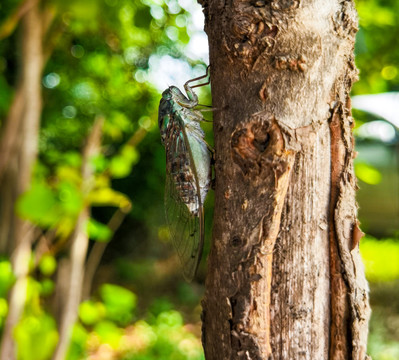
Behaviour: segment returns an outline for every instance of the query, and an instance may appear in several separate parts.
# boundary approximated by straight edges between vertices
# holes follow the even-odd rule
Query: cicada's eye
[[[166,100],[168,100],[172,98],[172,96],[171,89],[169,88],[165,90],[162,94],[162,98]]]

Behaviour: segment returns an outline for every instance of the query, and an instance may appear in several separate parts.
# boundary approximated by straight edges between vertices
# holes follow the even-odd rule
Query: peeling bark
[[[357,209],[355,199],[356,181],[353,171],[353,122],[349,97],[351,86],[357,75],[353,60],[354,39],[357,28],[357,19],[352,0],[263,0],[226,2],[214,0],[202,2],[206,19],[205,29],[209,36],[213,105],[224,110],[215,114],[214,125],[216,158],[215,169],[216,176],[214,228],[203,307],[203,343],[207,359],[366,359],[367,330],[369,314],[367,287],[357,245],[362,235],[356,217]]]

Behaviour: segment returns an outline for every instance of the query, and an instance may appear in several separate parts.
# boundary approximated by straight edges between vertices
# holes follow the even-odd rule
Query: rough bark
[[[215,113],[214,124],[216,159],[215,211],[213,241],[209,258],[205,297],[203,301],[203,343],[207,359],[365,359],[369,316],[367,288],[358,248],[361,233],[356,217],[357,208],[355,200],[356,181],[353,171],[354,144],[351,129],[353,125],[349,95],[352,83],[358,77],[352,54],[358,19],[351,0],[286,0],[234,1],[210,0],[202,2],[206,19],[205,29],[209,38],[213,105],[224,110]]]

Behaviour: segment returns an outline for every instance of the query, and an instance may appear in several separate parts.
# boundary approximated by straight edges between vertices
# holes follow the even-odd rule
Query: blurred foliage
[[[397,36],[399,28],[399,19],[397,15],[399,12],[399,3],[395,0],[355,0],[359,16],[359,22],[360,28],[357,36],[355,49],[356,59],[356,63],[360,71],[360,81],[354,84],[353,89],[353,94],[371,94],[390,91],[399,91],[399,48],[397,45]]]
[[[355,48],[356,62],[360,72],[358,82],[354,84],[352,94],[356,95],[367,94],[373,94],[391,91],[399,91],[399,48],[397,44],[397,35],[399,31],[399,2],[395,0],[355,0],[359,16],[359,22],[360,28],[357,36]],[[372,309],[368,351],[374,360],[395,360],[399,358],[399,304],[397,300],[399,296],[399,245],[398,238],[381,240],[366,236],[360,243],[360,251],[365,264],[366,276],[370,283],[371,290],[370,297]],[[393,178],[395,169],[386,169],[380,163],[386,163],[387,157],[380,157],[378,165],[368,160],[365,155],[355,163],[356,176],[363,182],[362,186],[369,190],[362,199],[365,208],[379,207],[378,202],[380,198],[386,199],[391,188],[386,186],[388,177]],[[354,111],[357,127],[375,118],[363,112]],[[374,195],[382,191],[385,195],[375,199],[371,198],[372,190],[366,186],[381,186],[383,183],[383,188],[373,191]],[[383,213],[388,204],[381,204]],[[396,225],[399,231],[399,218]],[[365,201],[371,202],[365,205]],[[390,213],[390,217],[396,216]]]
[[[396,280],[379,282],[376,283],[370,282],[371,294],[371,299],[372,315],[370,325],[369,342],[368,350],[373,359],[382,360],[394,360],[398,359],[399,341],[399,283],[399,279]]]
[[[117,261],[114,250],[130,258],[144,258],[154,252],[159,254],[167,248],[158,244],[158,229],[164,228],[163,205],[164,152],[160,142],[157,124],[157,110],[160,93],[148,80],[151,58],[161,59],[165,56],[183,61],[194,67],[201,62],[185,57],[184,50],[189,40],[190,2],[151,0],[101,0],[73,1],[49,0],[43,2],[43,9],[54,13],[54,20],[44,42],[45,54],[48,58],[43,74],[43,109],[39,143],[39,155],[30,189],[20,197],[15,208],[21,217],[29,220],[39,228],[47,246],[44,250],[38,245],[31,261],[31,271],[28,281],[28,300],[24,314],[14,333],[18,346],[18,360],[32,359],[43,360],[50,358],[58,341],[56,318],[50,306],[56,296],[55,275],[79,215],[85,207],[91,208],[91,217],[86,226],[87,235],[94,241],[107,242],[114,238],[110,252],[114,257],[111,262],[117,270]],[[200,341],[184,323],[182,315],[174,310],[171,302],[157,298],[138,310],[136,294],[124,287],[100,282],[96,295],[81,304],[68,359],[94,358],[99,359],[203,359]],[[18,21],[12,16],[23,0],[3,0],[0,5],[0,36],[4,37],[0,44],[0,119],[3,124],[17,82],[19,58],[21,54]],[[8,310],[7,293],[14,281],[10,263],[5,259],[0,262],[0,325],[2,329]],[[83,150],[93,125],[98,121],[102,122],[102,137],[99,152],[88,160],[83,157]],[[148,278],[155,266],[153,259],[148,267],[133,264],[135,276],[128,271],[126,281]],[[121,235],[114,237],[116,228],[112,221],[118,209],[130,217],[122,226]],[[87,160],[93,174],[88,180],[82,176],[82,167]],[[198,296],[190,296],[187,301],[197,303]],[[194,293],[186,290],[181,295]]]
[[[372,304],[373,310],[370,326],[370,330],[368,350],[373,359],[380,360],[395,360],[399,358],[399,345],[398,336],[399,338],[398,326],[399,318],[398,313],[398,309],[393,309],[390,307],[384,308],[377,304]],[[392,290],[389,296],[391,299]],[[398,296],[398,292],[393,292]]]
[[[374,185],[380,184],[382,176],[380,171],[374,167],[366,163],[362,162],[356,162],[355,165],[355,170],[357,178],[361,180],[367,184]]]
[[[173,309],[169,301],[161,298],[155,299],[142,319],[137,319],[137,298],[135,294],[126,288],[111,284],[103,284],[100,288],[97,296],[80,304],[79,320],[75,326],[67,360],[92,359],[154,360],[160,358],[182,360],[199,360],[204,359],[200,340],[193,332],[189,325],[185,325],[181,314]],[[18,346],[18,360],[43,360],[50,359],[58,340],[58,334],[55,319],[45,311],[41,302],[52,295],[54,288],[47,283],[52,282],[48,276],[54,271],[54,263],[49,256],[42,263],[41,267],[46,275],[39,281],[31,277],[28,280],[28,300],[24,315],[15,330],[15,336]],[[10,263],[6,260],[1,260],[0,267],[1,285],[12,284],[13,280]],[[6,290],[0,294],[0,330],[3,326],[7,310]]]
[[[372,310],[368,348],[369,355],[376,360],[395,360],[399,358],[399,261],[399,241],[392,239],[376,239],[367,235],[360,243],[360,250],[365,266],[366,276],[370,283],[371,293],[370,299]]]
[[[109,292],[104,300],[103,292],[99,302],[82,303],[80,310],[80,318],[83,324],[77,324],[74,331],[72,344],[68,359],[80,359],[86,356],[95,356],[99,358],[113,358],[130,360],[149,360],[163,358],[181,360],[188,359],[196,360],[204,359],[200,340],[191,333],[183,323],[183,319],[180,313],[174,310],[165,310],[158,312],[150,312],[145,319],[139,320],[126,327],[120,327],[121,323],[114,318],[114,307],[107,305],[107,300],[115,304],[120,302],[122,297],[125,305],[130,304],[117,310],[123,318],[129,318],[135,309],[133,300],[135,297],[133,293],[129,293],[126,289],[121,288],[117,291],[123,292],[124,296],[117,292]],[[114,287],[114,285],[103,285]]]
[[[75,227],[77,217],[85,206],[92,207],[91,217],[87,225],[87,232],[91,240],[111,243],[95,284],[98,288],[92,297],[81,304],[67,359],[111,359],[142,360],[165,359],[203,359],[199,336],[199,311],[197,305],[202,294],[203,270],[199,274],[198,282],[190,285],[176,279],[179,267],[176,259],[168,255],[169,242],[163,219],[164,154],[157,127],[157,110],[160,94],[153,84],[148,82],[152,59],[174,58],[184,61],[194,68],[201,62],[184,55],[190,37],[189,24],[193,21],[189,9],[191,2],[184,0],[70,0],[46,0],[45,4],[55,12],[54,22],[45,41],[45,50],[49,57],[42,78],[44,104],[39,143],[40,153],[30,190],[21,197],[16,205],[17,213],[38,226],[43,234],[52,238],[54,247],[34,254],[29,280],[29,297],[24,315],[15,331],[15,338],[18,344],[18,360],[45,360],[50,358],[58,339],[56,321],[50,305],[55,292],[55,274],[64,249],[65,242]],[[399,3],[395,0],[356,0],[361,22],[356,45],[356,63],[360,70],[360,81],[354,85],[353,94],[365,94],[399,90],[399,49],[396,45],[399,28]],[[5,119],[18,77],[19,47],[19,29],[11,14],[23,0],[1,0],[0,5],[0,34],[9,33],[0,43],[0,122]],[[379,286],[378,291],[398,279],[398,243],[392,239],[382,241],[367,237],[360,245],[368,279],[372,282],[372,290]],[[399,345],[391,330],[398,322],[399,306],[378,306],[383,300],[376,297],[370,335],[370,352],[376,360],[398,359]],[[88,185],[83,183],[81,167],[83,162],[82,149],[94,123],[103,120],[101,150],[89,160],[93,177]],[[10,262],[4,258],[0,260],[0,326],[2,330],[8,310],[7,294],[14,281]],[[379,183],[381,174],[367,163],[356,163],[358,177],[370,184]],[[117,208],[130,214],[115,235],[108,223]],[[213,192],[207,200],[206,224],[209,233],[211,228]],[[203,104],[211,104],[209,93],[202,92],[200,97]],[[399,293],[392,291],[384,299],[399,299]],[[208,133],[207,141],[212,144],[209,134],[212,124],[203,124]],[[125,286],[113,285],[104,281],[116,282]],[[205,243],[205,254],[210,246]],[[390,308],[390,317],[384,310]]]
[[[390,281],[399,279],[399,242],[392,239],[378,240],[371,237],[366,237],[362,239],[360,246],[361,255],[365,265],[366,271],[366,276],[369,281],[373,282]]]

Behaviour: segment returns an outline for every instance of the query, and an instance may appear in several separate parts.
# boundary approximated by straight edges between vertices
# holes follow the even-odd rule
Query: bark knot
[[[233,161],[238,165],[244,175],[252,180],[264,178],[273,175],[276,181],[286,170],[286,163],[285,159],[289,152],[285,148],[284,137],[276,121],[272,116],[267,122],[254,115],[252,119],[243,126],[236,129],[233,133],[231,139],[231,145]]]

